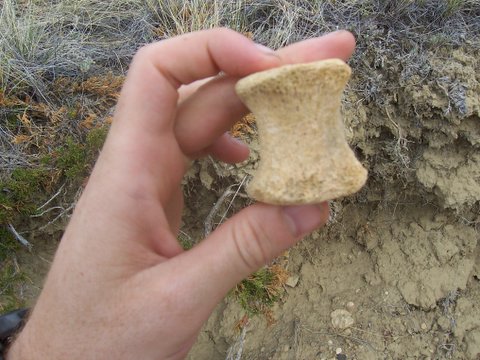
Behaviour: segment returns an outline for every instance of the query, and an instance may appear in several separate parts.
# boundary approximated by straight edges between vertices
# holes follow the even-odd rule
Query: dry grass
[[[252,274],[247,278],[238,284],[235,289],[234,293],[238,300],[249,316],[261,314],[266,318],[268,324],[273,324],[275,321],[271,307],[280,297],[284,290],[284,286],[289,276],[284,266],[277,264],[273,264],[263,268]]]
[[[78,83],[88,86],[107,75],[123,76],[134,53],[142,44],[187,32],[219,26],[225,26],[244,33],[258,42],[274,48],[340,28],[350,29],[356,36],[358,45],[352,63],[360,79],[354,91],[359,93],[367,100],[382,106],[389,101],[389,84],[377,72],[386,59],[394,59],[403,79],[428,74],[429,66],[425,52],[429,48],[470,42],[473,48],[480,48],[478,37],[480,33],[480,6],[476,0],[426,0],[413,2],[405,0],[373,1],[277,0],[262,1],[250,0],[229,1],[223,0],[202,1],[198,0],[121,0],[113,2],[99,2],[91,0],[24,1],[4,0],[0,15],[0,92],[8,98],[29,98],[63,119],[76,112],[80,113],[87,128],[94,122],[90,115],[100,116],[106,109],[84,99],[79,100],[80,105],[72,103],[71,95]],[[4,127],[12,111],[0,111],[0,154],[10,166],[26,166],[32,163],[12,138],[19,134],[12,134]],[[237,137],[241,135],[237,131],[249,133],[252,128],[249,121],[232,129]],[[77,122],[67,121],[66,126],[70,128],[76,138],[80,138]],[[452,101],[461,105],[463,93],[458,91]],[[14,111],[21,112],[21,107],[13,106]],[[28,139],[24,137],[16,139],[24,142]],[[69,109],[66,114],[59,109]]]
[[[256,122],[254,115],[250,113],[245,116],[239,121],[235,124],[234,125],[230,131],[231,135],[238,138],[243,138],[250,137],[254,136],[254,135],[256,131],[255,126],[255,120]]]
[[[84,78],[105,73],[107,69],[125,70],[125,66],[136,49],[144,43],[154,39],[153,28],[146,20],[148,14],[141,2],[124,0],[112,2],[99,2],[88,0],[75,1],[69,0],[52,2],[46,1],[28,2],[26,6],[12,0],[4,0],[0,18],[0,55],[0,67],[1,71],[0,88],[9,92],[30,91],[38,98],[48,102],[58,100],[51,93],[53,81],[60,76],[75,78]]]

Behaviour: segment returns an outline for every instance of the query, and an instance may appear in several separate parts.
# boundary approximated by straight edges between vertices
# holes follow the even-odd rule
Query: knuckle
[[[221,35],[223,34],[227,34],[235,32],[234,31],[228,28],[224,27],[219,27],[212,29],[213,32]]]
[[[151,43],[153,44],[149,44],[141,46],[137,51],[134,56],[133,61],[136,62],[141,62],[150,59],[152,55],[151,56],[152,52],[154,45],[155,47],[155,43]]]
[[[227,37],[235,36],[239,35],[239,33],[231,29],[224,27],[219,27],[211,30],[214,36],[219,37],[224,37],[229,38]]]
[[[138,49],[135,55],[135,59],[143,58],[146,57],[149,52],[149,46],[151,45],[144,45]]]
[[[223,32],[222,33],[229,35],[236,35],[240,34],[236,31],[232,29],[226,27],[223,27],[219,29]]]
[[[246,216],[242,221],[233,226],[232,235],[234,243],[240,259],[244,266],[248,268],[250,271],[254,271],[268,262],[269,258],[267,249],[271,240],[262,225],[261,222],[257,221],[250,216]]]

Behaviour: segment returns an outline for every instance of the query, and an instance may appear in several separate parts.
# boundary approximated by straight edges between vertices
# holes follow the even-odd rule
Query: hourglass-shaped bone
[[[256,117],[260,147],[260,162],[257,170],[247,189],[248,194],[255,199],[266,203],[284,205],[317,203],[355,193],[363,186],[367,178],[367,172],[357,159],[347,143],[340,111],[341,105],[341,96],[351,72],[350,67],[338,58],[311,63],[285,66],[253,74],[237,82],[236,91],[239,96]]]

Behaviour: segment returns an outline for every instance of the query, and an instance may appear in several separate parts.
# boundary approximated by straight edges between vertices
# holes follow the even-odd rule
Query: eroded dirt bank
[[[399,68],[393,59],[383,59],[376,72],[388,83],[380,103],[358,91],[360,79],[354,75],[345,96],[344,113],[350,143],[370,174],[367,185],[357,196],[332,203],[332,219],[326,228],[310,236],[287,254],[289,274],[300,279],[294,287],[286,286],[281,300],[274,308],[275,323],[271,326],[261,317],[252,318],[247,326],[243,348],[243,359],[333,359],[339,350],[350,359],[475,359],[480,352],[480,253],[478,245],[480,225],[480,74],[479,53],[466,47],[428,52],[425,72]],[[192,170],[192,178],[217,192],[205,190],[196,193],[210,196],[210,202],[195,202],[195,193],[189,205],[184,231],[194,237],[201,236],[202,223],[188,225],[188,213],[200,215],[206,206],[205,217],[228,185],[241,184],[245,177],[253,172],[258,156],[255,151],[257,145],[254,137],[251,141],[253,152],[250,161],[234,169],[205,161]],[[231,297],[220,304],[206,326],[190,355],[190,359],[224,359],[229,347],[239,340],[238,324],[245,312]],[[353,326],[343,330],[333,328],[330,315],[336,309],[348,309],[354,320]],[[236,197],[232,208],[237,209],[245,204],[241,197]],[[365,60],[377,65],[380,60],[366,53]]]

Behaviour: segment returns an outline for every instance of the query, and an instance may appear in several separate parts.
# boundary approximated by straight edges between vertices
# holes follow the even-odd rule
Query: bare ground
[[[311,235],[287,254],[289,274],[299,282],[293,287],[286,285],[281,301],[274,307],[275,324],[271,325],[262,317],[251,318],[242,342],[237,325],[246,313],[233,298],[227,298],[217,309],[205,327],[190,355],[190,359],[224,359],[228,349],[240,341],[244,359],[333,359],[339,351],[350,359],[474,359],[480,354],[480,253],[478,245],[479,233],[480,166],[479,71],[478,53],[458,49],[448,52],[428,53],[432,70],[426,79],[413,78],[403,82],[387,63],[383,75],[389,83],[401,85],[391,90],[389,103],[383,106],[366,101],[355,92],[356,78],[352,79],[345,100],[344,113],[351,144],[370,172],[368,184],[357,196],[332,203],[332,219],[325,229]],[[250,161],[234,169],[220,166],[207,160],[197,166],[198,177],[205,188],[225,189],[227,184],[240,184],[246,175],[253,173],[257,159],[255,139],[250,139],[253,153]],[[334,329],[330,313],[337,309],[348,309],[355,323],[346,329]],[[215,199],[197,204],[193,193],[186,220],[206,216]],[[202,224],[183,228],[185,232],[201,238]],[[463,86],[463,98],[457,102],[451,98],[458,86]],[[238,197],[233,200],[233,207],[241,207],[245,201]],[[199,199],[215,192],[202,190]],[[234,195],[230,194],[226,203],[231,204]]]

